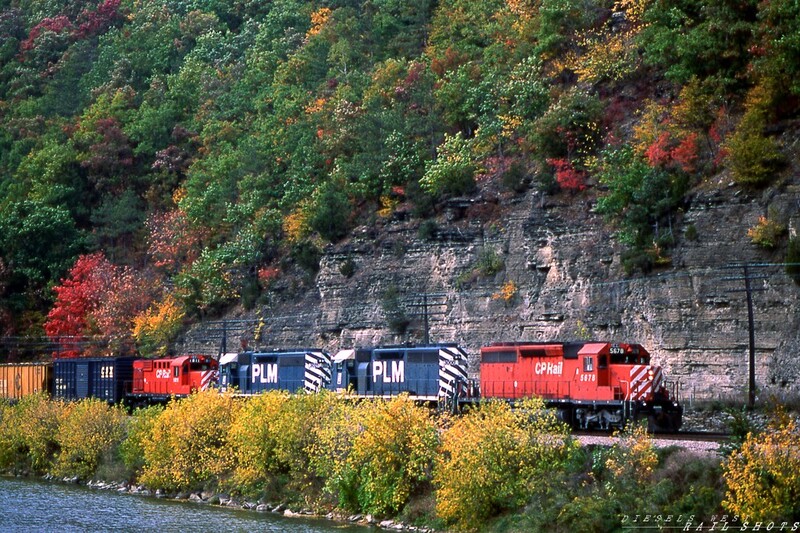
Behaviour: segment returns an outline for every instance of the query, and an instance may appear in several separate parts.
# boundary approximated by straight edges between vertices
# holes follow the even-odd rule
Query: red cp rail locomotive
[[[678,401],[676,386],[665,381],[661,366],[651,364],[649,352],[639,344],[619,344],[602,342],[548,343],[519,342],[492,344],[481,349],[480,372],[480,394],[482,398],[501,398],[511,400],[533,396],[541,396],[548,405],[556,408],[562,420],[577,428],[622,428],[627,421],[646,417],[650,431],[678,431],[682,422],[682,407]]]

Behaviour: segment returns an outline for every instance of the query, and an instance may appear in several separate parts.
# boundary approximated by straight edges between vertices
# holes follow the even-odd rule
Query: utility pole
[[[752,291],[762,291],[767,290],[763,287],[759,288],[753,288],[752,281],[758,279],[766,279],[767,275],[753,275],[751,271],[751,267],[762,267],[767,265],[744,263],[723,267],[729,269],[742,269],[742,276],[723,277],[723,281],[744,281],[745,289],[732,289],[728,292],[746,292],[748,319],[749,357],[749,365],[748,408],[753,409],[755,402],[756,381],[755,378],[755,333]]]
[[[411,295],[418,300],[414,303],[408,304],[407,307],[423,308],[421,312],[411,313],[410,316],[423,316],[424,338],[424,344],[430,344],[430,336],[429,332],[430,326],[430,316],[442,315],[446,315],[446,293],[430,293],[424,292]],[[436,308],[436,310],[431,310],[431,307]]]

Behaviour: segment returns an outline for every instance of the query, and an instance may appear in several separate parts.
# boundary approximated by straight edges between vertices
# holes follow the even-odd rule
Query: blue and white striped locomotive
[[[465,351],[455,344],[436,344],[432,345],[402,345],[341,350],[333,358],[324,350],[306,349],[228,354],[220,358],[220,389],[225,390],[235,387],[240,394],[255,394],[270,390],[280,390],[316,392],[327,389],[363,397],[389,398],[404,393],[417,401],[442,403],[452,405],[460,394],[464,392],[468,381],[468,361]]]

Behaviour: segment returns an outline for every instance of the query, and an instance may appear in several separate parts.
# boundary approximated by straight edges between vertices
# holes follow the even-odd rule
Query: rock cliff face
[[[727,268],[733,263],[748,262],[764,266],[752,266],[757,382],[760,392],[797,393],[800,364],[800,289],[777,264],[785,259],[785,242],[771,253],[752,244],[746,233],[768,209],[781,216],[795,235],[800,223],[800,180],[789,180],[765,193],[749,194],[727,183],[710,184],[696,192],[674,228],[677,245],[670,253],[672,263],[647,274],[625,275],[621,263],[622,246],[613,239],[613,230],[581,195],[545,197],[535,190],[508,198],[484,192],[469,202],[453,202],[437,220],[437,229],[420,238],[420,223],[395,212],[395,218],[357,229],[349,239],[326,249],[311,291],[280,295],[269,308],[256,310],[264,319],[255,342],[262,346],[317,345],[334,352],[354,345],[424,341],[424,310],[427,303],[430,341],[456,341],[472,356],[472,370],[476,373],[479,347],[495,341],[593,339],[642,343],[681,387],[684,401],[722,398],[742,401],[747,398],[748,368],[748,316],[742,268]],[[398,334],[388,327],[385,293],[396,291],[399,311],[411,319],[406,333]]]

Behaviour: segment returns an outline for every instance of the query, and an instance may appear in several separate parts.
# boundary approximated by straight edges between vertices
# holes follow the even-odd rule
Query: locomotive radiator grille
[[[331,358],[326,352],[316,351],[314,352],[305,352],[305,368],[304,387],[307,392],[318,392],[329,384],[331,380]]]
[[[442,347],[439,351],[439,397],[452,398],[456,396],[458,384],[461,383],[466,384],[468,378],[466,353],[459,347]]]
[[[630,376],[630,390],[629,399],[634,401],[647,400],[656,391],[660,389],[663,383],[663,376],[661,366],[635,365],[631,367]]]

